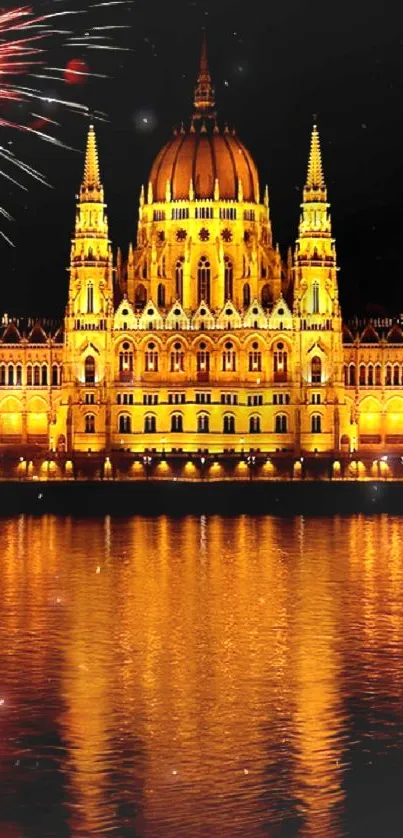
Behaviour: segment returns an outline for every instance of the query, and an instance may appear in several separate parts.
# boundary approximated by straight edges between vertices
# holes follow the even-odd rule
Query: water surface
[[[111,518],[76,520],[70,518],[24,516],[1,520],[0,600],[0,838],[119,836],[142,838],[246,838],[296,836],[336,838],[343,836],[402,836],[403,830],[403,519],[384,516],[317,519],[261,517]]]

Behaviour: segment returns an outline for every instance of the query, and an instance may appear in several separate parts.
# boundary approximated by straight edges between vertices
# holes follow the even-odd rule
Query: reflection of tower
[[[343,743],[340,737],[340,729],[342,725],[342,711],[339,655],[335,647],[335,637],[340,618],[331,578],[331,567],[330,556],[324,550],[328,543],[328,533],[325,527],[317,528],[317,524],[301,524],[302,528],[299,546],[298,568],[294,582],[298,590],[298,606],[295,610],[291,643],[295,651],[291,675],[293,682],[294,725],[296,732],[295,782],[304,817],[305,829],[301,835],[339,837],[338,823],[339,807],[343,798],[342,781],[342,765]]]

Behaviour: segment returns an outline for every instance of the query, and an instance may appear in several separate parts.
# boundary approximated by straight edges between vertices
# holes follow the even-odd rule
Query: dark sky
[[[401,245],[403,173],[403,13],[401,5],[361,0],[333,3],[299,0],[276,2],[257,0],[137,0],[130,9],[108,8],[100,21],[132,25],[114,37],[131,52],[69,51],[50,58],[61,65],[70,57],[85,57],[94,72],[108,71],[112,78],[78,86],[54,85],[60,96],[70,96],[107,112],[110,121],[97,127],[100,155],[113,245],[125,248],[135,234],[140,184],[146,181],[152,160],[176,123],[190,114],[193,85],[197,70],[202,26],[207,26],[210,64],[215,85],[219,117],[232,123],[257,162],[262,185],[269,183],[273,231],[284,255],[296,236],[301,190],[305,176],[313,112],[317,114],[340,268],[340,291],[345,310],[373,311],[376,305],[403,312]],[[2,179],[2,204],[14,214],[15,224],[3,226],[16,242],[15,250],[0,243],[2,284],[0,310],[14,313],[60,315],[66,302],[70,238],[74,222],[74,199],[82,173],[83,156],[22,136],[14,137],[14,151],[46,174],[54,189],[31,183],[28,195],[10,189]],[[62,123],[57,135],[75,148],[85,148],[86,120],[57,107],[48,114]],[[92,24],[97,25],[97,11],[92,11]],[[22,106],[21,119],[28,118]]]

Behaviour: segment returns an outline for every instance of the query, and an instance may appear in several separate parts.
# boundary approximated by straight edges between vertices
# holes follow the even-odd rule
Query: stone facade
[[[0,445],[4,448],[32,444],[46,451],[108,453],[118,450],[137,452],[286,452],[298,458],[315,452],[334,456],[361,451],[378,456],[403,451],[403,334],[397,321],[343,324],[338,297],[336,256],[317,128],[313,129],[296,247],[284,265],[272,237],[268,189],[261,194],[257,170],[249,153],[231,129],[220,129],[214,109],[214,95],[204,47],[195,95],[193,120],[174,134],[155,160],[146,189],[141,189],[137,243],[130,245],[127,259],[113,260],[94,129],[89,130],[83,179],[78,199],[74,238],[71,249],[69,296],[63,325],[4,318],[0,337]]]

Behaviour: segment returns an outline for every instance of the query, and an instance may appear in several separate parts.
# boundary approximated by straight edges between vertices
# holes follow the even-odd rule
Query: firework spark
[[[72,148],[49,132],[52,126],[58,126],[58,122],[30,109],[53,104],[76,114],[89,116],[88,105],[55,94],[50,96],[43,85],[45,81],[79,83],[89,78],[105,78],[107,74],[90,72],[83,59],[69,61],[66,67],[58,67],[48,60],[54,47],[79,48],[86,51],[95,49],[124,51],[128,48],[111,43],[113,30],[131,28],[122,24],[99,26],[99,9],[104,8],[131,5],[131,0],[107,0],[103,2],[87,2],[84,8],[80,7],[72,0],[62,0],[58,10],[47,11],[45,0],[42,13],[35,13],[30,6],[19,6],[7,11],[0,11],[0,131],[6,136],[9,131],[23,132],[44,141],[68,149]],[[48,186],[50,185],[42,174],[16,155],[5,145],[12,145],[12,140],[0,145],[0,177],[26,191],[27,187],[21,178],[26,176]],[[9,118],[4,112],[13,106],[27,105],[28,114],[26,120]],[[9,212],[0,205],[0,215],[8,221],[12,220]],[[105,121],[106,115],[98,112],[91,117]],[[0,229],[0,236],[12,245],[11,239]]]

